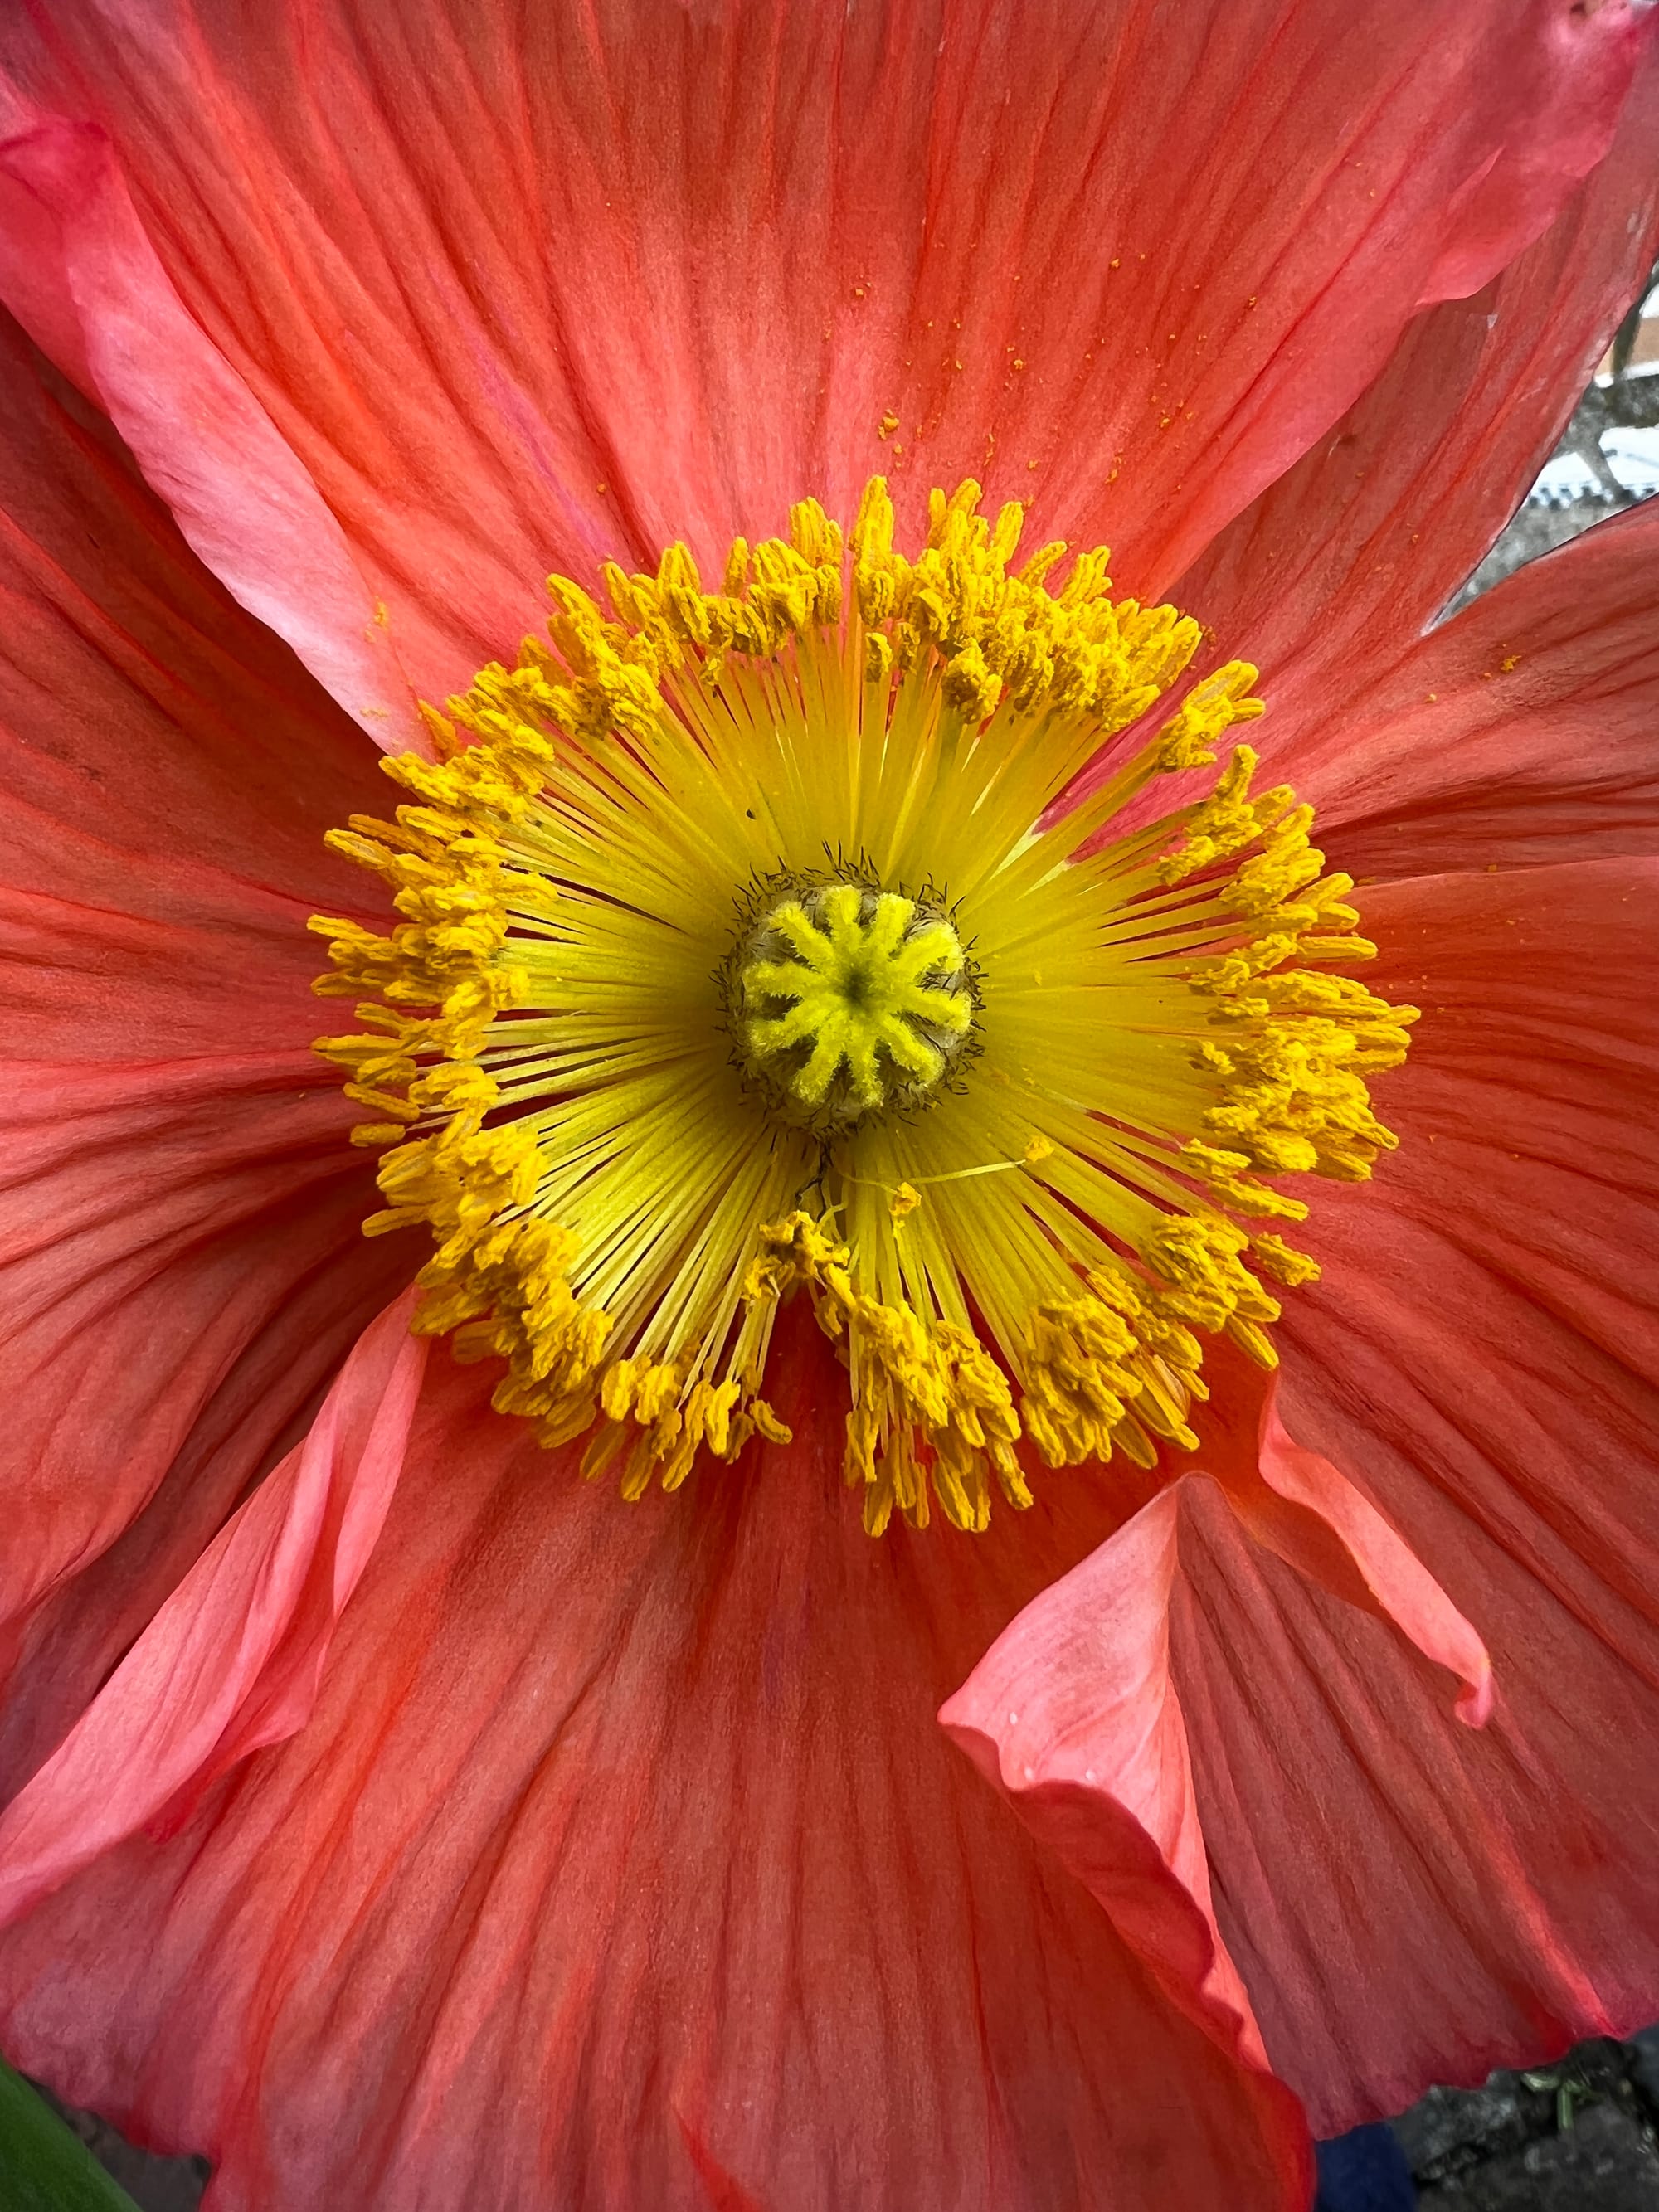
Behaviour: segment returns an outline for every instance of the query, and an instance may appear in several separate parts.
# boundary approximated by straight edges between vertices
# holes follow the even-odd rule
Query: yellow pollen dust
[[[1206,1340],[1223,1334],[1269,1365],[1279,1291],[1318,1273],[1281,1233],[1309,1210],[1287,1178],[1362,1179],[1394,1139],[1372,1113],[1369,1081],[1402,1059],[1413,1010],[1384,1003],[1346,971],[1372,953],[1291,791],[1257,788],[1255,755],[1228,735],[1262,711],[1246,662],[1188,678],[1200,630],[1175,610],[1112,597],[1104,551],[1020,553],[1021,508],[981,515],[977,485],[932,495],[923,542],[901,550],[892,503],[873,480],[848,537],[814,501],[794,508],[787,539],[733,545],[714,586],[677,544],[650,574],[604,569],[604,601],[556,576],[550,630],[428,717],[434,753],[383,763],[404,795],[389,820],[357,817],[330,842],[385,881],[392,908],[380,927],[319,916],[332,966],[318,990],[354,1001],[354,1027],[319,1042],[364,1114],[356,1140],[382,1153],[371,1235],[419,1224],[432,1236],[415,1327],[499,1368],[493,1402],[635,1497],[790,1432],[767,1391],[778,1313],[804,1298],[846,1372],[844,1470],[873,1532],[894,1514],[982,1529],[995,1494],[1022,1506],[1038,1470],[1190,1449]]]
[[[878,1109],[897,1093],[914,1099],[936,1085],[972,1024],[972,1001],[960,985],[967,964],[963,945],[947,921],[921,915],[915,900],[842,882],[780,903],[765,915],[747,945],[738,975],[745,1013],[740,1036],[749,1062],[757,1072],[777,1070],[794,1098],[809,1109],[824,1109],[839,1082],[854,1111]]]

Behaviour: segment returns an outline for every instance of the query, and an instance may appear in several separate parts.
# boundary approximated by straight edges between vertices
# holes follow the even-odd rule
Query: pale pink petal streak
[[[288,641],[307,667],[384,749],[427,746],[408,682],[389,645],[384,607],[378,611],[337,520],[326,508],[311,477],[229,363],[188,313],[142,228],[106,137],[99,128],[51,117],[0,143],[0,173],[9,188],[0,200],[0,284],[9,264],[22,279],[9,298],[37,343],[60,348],[61,363],[106,410],[193,549],[248,610]]]
[[[1490,1713],[1492,1691],[1490,1661],[1479,1634],[1377,1507],[1341,1470],[1288,1431],[1280,1413],[1279,1376],[1261,1369],[1224,1338],[1206,1347],[1205,1370],[1210,1398],[1190,1410],[1198,1440],[1190,1464],[1215,1480],[1241,1525],[1310,1583],[1390,1625],[1427,1656],[1462,1680],[1456,1708],[1460,1718],[1480,1726]]]
[[[1309,1580],[1394,1624],[1420,1651],[1462,1679],[1456,1710],[1471,1724],[1483,1724],[1491,1712],[1492,1692],[1491,1662],[1481,1639],[1420,1560],[1372,1503],[1325,1457],[1300,1445],[1286,1431],[1272,1395],[1264,1404],[1258,1472],[1229,1486],[1230,1500],[1250,1534]]]
[[[1266,2064],[1249,1999],[1214,1927],[1203,1841],[1191,1784],[1185,1728],[1169,1668],[1168,1607],[1175,1574],[1182,1486],[1166,1487],[1089,1557],[1028,1605],[939,1712],[941,1726],[1110,1914],[1176,2002],[1251,2063]]]
[[[372,1553],[398,1478],[428,1346],[409,1332],[414,1293],[406,1293],[372,1325],[340,1372],[307,1436],[230,1521],[156,1616],[65,1741],[0,1816],[0,1925],[17,1917],[93,1858],[140,1829],[178,1825],[216,1777],[252,1753],[291,1735],[310,1714],[335,1626]]]

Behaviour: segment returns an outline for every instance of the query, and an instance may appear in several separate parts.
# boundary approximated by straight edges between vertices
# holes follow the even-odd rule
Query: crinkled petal
[[[1302,2212],[1308,2148],[1293,2104],[1168,2000],[1121,1927],[1014,1821],[933,1723],[935,1708],[1020,1606],[1100,1540],[1115,1514],[1102,1488],[1080,1484],[1010,1522],[994,1547],[937,1529],[869,1540],[840,1481],[838,1426],[813,1415],[839,1379],[807,1316],[788,1316],[795,1342],[777,1347],[781,1406],[799,1442],[629,1506],[486,1408],[487,1379],[436,1358],[384,1533],[337,1626],[311,1721],[223,1777],[176,1837],[114,1846],[0,1940],[0,2021],[17,2060],[157,2142],[198,2147],[214,2160],[220,2212],[372,2203],[389,2212],[536,2212],[574,2204],[679,2212],[1043,2212],[1109,2204],[1115,2212]],[[105,1770],[123,1796],[148,1726],[132,1710]],[[160,1715],[182,1694],[133,1656]]]
[[[260,571],[276,488],[291,477],[261,433],[237,481],[237,428],[261,410],[338,524],[413,690],[438,700],[540,621],[539,581],[553,565],[586,576],[601,554],[646,560],[682,533],[704,555],[781,526],[787,504],[811,490],[845,513],[871,471],[890,467],[912,504],[929,482],[983,475],[994,495],[1034,499],[1036,527],[1115,544],[1132,589],[1157,589],[1322,434],[1370,380],[1419,301],[1483,283],[1535,235],[1608,143],[1643,33],[1628,0],[1411,0],[1381,15],[1333,0],[1214,0],[1175,11],[1140,0],[1079,9],[1063,0],[916,0],[715,10],[663,0],[525,11],[468,0],[329,0],[322,6],[65,3],[9,40],[24,110],[106,132],[159,264],[134,311],[159,331],[176,292],[222,368],[190,345],[122,401],[155,418],[189,389],[206,410],[196,538],[318,668],[342,655],[347,707],[361,711],[362,599],[316,592],[319,547],[276,580]],[[42,292],[31,251],[80,266],[107,205],[58,196],[54,240],[11,252],[20,304]],[[100,368],[101,302],[88,294],[65,349]],[[153,419],[159,483],[179,453]]]
[[[115,1841],[179,1826],[215,1778],[260,1747],[286,1740],[310,1716],[332,1633],[374,1549],[398,1480],[428,1345],[409,1331],[415,1292],[405,1291],[368,1329],[343,1367],[307,1435],[238,1511],[165,1603],[66,1741],[0,1815],[0,1922],[14,1919]]]
[[[320,842],[325,826],[379,797],[360,733],[196,561],[112,436],[8,325],[0,340],[0,769],[7,832],[0,853],[0,986],[6,1073],[0,1168],[0,1322],[7,1345],[8,1418],[0,1476],[7,1539],[0,1557],[0,1674],[14,1677],[0,1725],[0,1771],[27,1773],[255,1475],[285,1448],[356,1334],[411,1269],[407,1255],[365,1244],[358,1225],[375,1202],[371,1168],[346,1142],[350,1110],[308,1042],[327,1022],[307,988],[319,963],[306,915],[356,895]],[[86,1601],[66,1611],[52,1595],[117,1545],[119,1558]]]
[[[1561,208],[1564,179],[1583,178],[1608,151],[1610,120],[1628,88],[1634,25],[1628,16],[1599,40],[1589,28],[1596,9],[1580,6],[1538,15],[1522,29],[1522,18],[1511,19],[1518,40],[1510,58],[1507,89],[1516,113],[1537,112],[1548,119],[1538,132],[1511,129],[1491,166],[1460,195],[1455,230],[1425,282],[1420,301],[1425,307],[1477,292],[1522,246],[1541,237]]]
[[[1304,1235],[1326,1272],[1286,1305],[1282,1404],[1289,1432],[1328,1458],[1380,1506],[1492,1647],[1498,1698],[1486,1730],[1456,1729],[1425,1669],[1376,1626],[1302,1589],[1221,1531],[1188,1568],[1174,1644],[1221,1928],[1253,1996],[1269,2053],[1326,2132],[1407,2104],[1429,2080],[1474,2081],[1493,2064],[1540,2058],[1585,2033],[1628,2033],[1659,2004],[1659,1929],[1650,1867],[1659,1830],[1659,1786],[1638,1747],[1651,1736],[1659,1668],[1659,1519],[1653,1442],[1659,1423],[1659,1193],[1650,1130],[1659,1024],[1652,988],[1659,864],[1616,861],[1405,881],[1370,893],[1366,919],[1382,948],[1380,982],[1426,1008],[1410,1060],[1383,1093],[1402,1145],[1371,1183],[1329,1192]]]
[[[58,343],[60,364],[106,410],[154,488],[168,503],[187,542],[246,607],[288,641],[311,671],[382,745],[398,750],[426,744],[414,701],[390,648],[382,607],[377,610],[342,531],[306,469],[237,374],[186,311],[141,226],[105,132],[93,125],[49,117],[0,143],[0,219],[9,214],[9,248],[27,276],[14,302],[41,344]]]
[[[1240,1522],[1257,1543],[1275,1553],[1311,1583],[1392,1625],[1425,1654],[1462,1680],[1455,1711],[1470,1724],[1482,1725],[1492,1710],[1492,1668],[1482,1640],[1424,1564],[1370,1501],[1329,1461],[1298,1443],[1287,1431],[1279,1411],[1277,1382],[1223,1340],[1207,1349],[1204,1370],[1212,1395],[1193,1416],[1199,1441],[1193,1463],[1217,1480]]]
[[[1322,842],[1334,860],[1364,882],[1462,869],[1513,868],[1653,852],[1659,844],[1659,503],[1606,522],[1513,575],[1382,669],[1296,747],[1297,791],[1316,805]]]
[[[1250,734],[1271,774],[1301,782],[1304,761],[1317,767],[1327,807],[1343,803],[1338,766],[1353,740],[1346,707],[1399,676],[1416,641],[1471,574],[1531,485],[1659,251],[1659,187],[1652,153],[1659,131],[1659,47],[1646,60],[1609,154],[1541,239],[1483,291],[1421,315],[1407,325],[1383,372],[1345,417],[1218,537],[1174,590],[1176,601],[1211,627],[1218,658],[1243,654],[1261,665],[1269,714]],[[1446,746],[1437,732],[1419,749],[1437,764]],[[1427,706],[1430,678],[1413,703]]]
[[[1174,2000],[1246,2062],[1263,2063],[1260,2034],[1245,1989],[1217,1929],[1182,1708],[1170,1668],[1169,1616],[1178,1571],[1177,1533],[1184,1504],[1201,1518],[1214,1494],[1203,1481],[1184,1474],[1167,1483],[1097,1550],[1025,1607],[939,1712],[940,1723],[1034,1832],[1125,1927]],[[1478,1725],[1491,1711],[1490,1663],[1479,1638],[1394,1528],[1332,1464],[1291,1439],[1278,1416],[1272,1382],[1236,1352],[1213,1362],[1211,1404],[1200,1411],[1193,1468],[1213,1478],[1242,1528],[1315,1587],[1395,1625],[1423,1652],[1464,1677],[1459,1713]]]
[[[1265,2069],[1260,2038],[1243,1988],[1216,1931],[1181,1709],[1169,1673],[1168,1621],[1182,1485],[1165,1487],[1094,1553],[1026,1607],[940,1711],[939,1723],[993,1784],[1006,1791],[1024,1820],[1133,1937],[1169,1994],[1230,2049]]]

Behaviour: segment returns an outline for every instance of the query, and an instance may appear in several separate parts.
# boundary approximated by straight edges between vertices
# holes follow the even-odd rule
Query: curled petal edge
[[[1218,1489],[1251,1537],[1320,1587],[1397,1627],[1421,1652],[1462,1679],[1455,1710],[1466,1724],[1482,1726],[1492,1708],[1492,1666],[1481,1638],[1381,1513],[1327,1460],[1294,1442],[1279,1419],[1271,1382],[1258,1396],[1255,1449],[1241,1451],[1238,1433],[1212,1428],[1195,1471],[1164,1487],[1103,1544],[1020,1612],[939,1714],[939,1723],[1034,1833],[1095,1897],[1171,2001],[1245,2068],[1269,2069],[1249,1994],[1218,1932],[1180,1698],[1170,1664],[1170,1617],[1182,1513]]]
[[[151,484],[167,502],[187,543],[246,608],[291,646],[307,668],[382,749],[430,750],[412,693],[343,531],[308,472],[243,380],[186,309],[143,227],[108,137],[98,126],[46,114],[0,141],[0,295],[37,343],[106,411]]]
[[[332,1635],[376,1545],[400,1474],[429,1346],[409,1331],[415,1296],[411,1288],[387,1307],[360,1337],[304,1438],[242,1504],[157,1613],[70,1733],[0,1815],[0,1928],[11,1923],[102,1852],[140,1832],[161,1838],[178,1831],[212,1783],[243,1758],[295,1735],[312,1712]]]

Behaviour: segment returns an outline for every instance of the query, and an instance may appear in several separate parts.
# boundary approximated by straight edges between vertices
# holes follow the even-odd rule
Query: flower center
[[[408,795],[390,822],[359,817],[330,842],[386,879],[396,909],[384,931],[319,917],[333,965],[318,989],[356,1000],[355,1030],[319,1042],[366,1114],[355,1139],[383,1152],[373,1232],[424,1223],[434,1240],[415,1326],[503,1366],[494,1401],[556,1445],[587,1433],[584,1471],[615,1468],[628,1497],[787,1433],[763,1393],[779,1304],[804,1294],[847,1370],[846,1471],[874,1531],[894,1512],[984,1528],[994,1492],[1024,1505],[1036,1470],[1189,1448],[1206,1338],[1220,1333],[1271,1365],[1274,1291],[1318,1272],[1279,1232],[1309,1210],[1285,1176],[1364,1177],[1392,1138],[1371,1113],[1367,1079],[1403,1058],[1412,1009],[1389,1006],[1341,970],[1371,954],[1289,790],[1255,790],[1255,757],[1225,735],[1260,712],[1251,666],[1235,661],[1175,695],[1200,633],[1174,610],[1111,599],[1103,553],[1085,553],[1053,590],[1061,546],[1015,564],[1020,510],[981,517],[975,485],[933,497],[926,545],[900,553],[884,485],[868,487],[850,541],[813,501],[794,510],[788,541],[734,545],[715,590],[677,544],[651,575],[604,571],[609,610],[557,577],[551,631],[428,717],[435,753],[384,763]]]
[[[925,1107],[969,1042],[975,1001],[968,957],[951,923],[930,904],[854,879],[800,887],[771,901],[742,933],[734,949],[732,1024],[744,1067],[773,1114],[829,1136],[880,1111]]]

